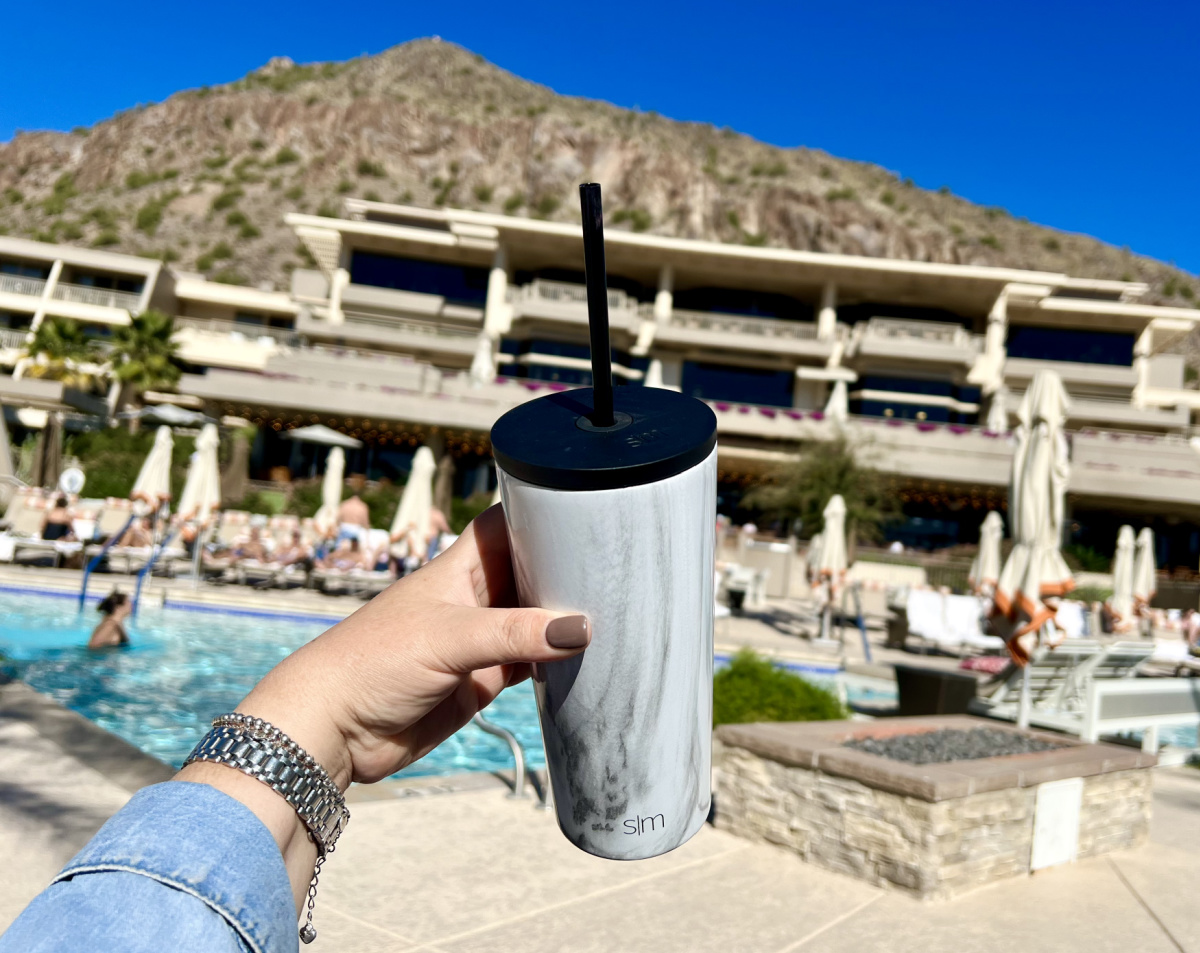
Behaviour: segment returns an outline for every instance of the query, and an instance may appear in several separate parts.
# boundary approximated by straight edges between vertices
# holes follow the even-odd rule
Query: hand
[[[518,608],[502,508],[495,505],[478,517],[448,551],[415,573],[394,584],[355,613],[288,657],[265,676],[236,710],[269,721],[306,749],[344,790],[352,780],[369,783],[384,778],[423,756],[469,721],[505,688],[529,676],[531,663],[568,658],[583,650],[591,636],[586,617],[534,608]],[[316,854],[292,808],[265,785],[225,766],[197,762],[181,771],[178,780],[208,783],[246,804],[268,826],[284,854],[299,910]]]
[[[528,677],[531,663],[568,658],[585,648],[591,632],[585,617],[533,608],[510,608],[517,603],[502,509],[495,505],[473,522],[451,548],[421,570],[392,585],[360,610],[293,654],[270,672],[237,709],[273,723],[288,733],[324,765],[339,786],[379,780],[419,759],[465,724],[503,689]]]

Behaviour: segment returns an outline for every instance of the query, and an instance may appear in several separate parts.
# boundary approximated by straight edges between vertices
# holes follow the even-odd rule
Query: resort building
[[[1165,351],[1200,320],[1200,310],[1144,305],[1145,285],[1032,271],[802,252],[660,237],[610,227],[606,234],[614,375],[621,386],[665,386],[710,402],[719,420],[720,507],[734,513],[745,484],[798,451],[845,431],[892,480],[906,517],[893,534],[910,545],[934,547],[973,540],[986,510],[1004,507],[1016,410],[1037,369],[1057,370],[1071,397],[1070,541],[1109,552],[1121,521],[1154,526],[1161,565],[1195,568],[1200,557],[1200,391],[1187,384],[1183,358]],[[304,474],[310,463],[280,432],[318,420],[365,441],[347,468],[376,478],[402,475],[421,442],[455,458],[459,493],[494,487],[488,442],[490,425],[511,406],[553,390],[590,383],[581,232],[569,225],[461,210],[434,210],[349,199],[338,219],[293,213],[285,219],[316,264],[294,272],[288,292],[221,285],[138,258],[0,238],[0,357],[17,366],[26,331],[49,314],[108,327],[149,305],[174,313],[185,373],[174,399],[252,421],[261,428],[252,463],[262,479]],[[14,378],[0,379],[0,399],[12,408],[70,402],[70,393],[35,400],[18,365]]]

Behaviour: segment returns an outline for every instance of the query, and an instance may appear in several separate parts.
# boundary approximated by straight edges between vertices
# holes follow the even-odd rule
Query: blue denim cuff
[[[276,953],[297,949],[297,917],[291,888],[280,850],[264,824],[240,802],[206,784],[172,781],[141,789],[56,876],[55,883],[85,874],[114,871],[140,874],[196,897],[220,915],[253,953]]]

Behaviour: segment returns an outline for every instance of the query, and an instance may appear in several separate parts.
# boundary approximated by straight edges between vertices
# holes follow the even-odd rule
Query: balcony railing
[[[674,309],[671,315],[670,326],[685,329],[757,336],[764,339],[777,339],[815,341],[818,337],[815,323],[766,318]]]
[[[401,333],[414,334],[445,339],[474,341],[478,338],[479,332],[440,324],[397,320],[389,317],[350,312],[344,312],[345,324],[352,325],[377,327]],[[336,325],[330,325],[330,334],[336,333]]]
[[[0,275],[0,292],[4,292],[39,297],[44,293],[46,283],[44,279],[14,275]]]
[[[578,305],[586,307],[587,301],[587,286],[572,283],[555,281],[544,279],[536,279],[528,285],[508,288],[508,298],[509,302],[536,300]],[[609,288],[608,293],[609,310],[624,310],[637,311],[638,302],[619,289]]]
[[[300,346],[302,339],[298,333],[291,329],[270,327],[219,319],[202,319],[186,317],[177,317],[174,321],[175,330],[190,329],[205,333],[231,337],[236,336],[250,340],[269,338],[279,344],[292,347]]]
[[[981,347],[981,339],[972,334],[960,325],[939,322],[881,317],[871,317],[867,323],[865,333],[869,337],[911,341],[977,350]]]
[[[55,299],[84,304],[125,310],[135,313],[139,310],[141,298],[140,294],[60,282],[55,287],[51,297]]]
[[[0,329],[0,349],[23,349],[29,332],[24,329]]]

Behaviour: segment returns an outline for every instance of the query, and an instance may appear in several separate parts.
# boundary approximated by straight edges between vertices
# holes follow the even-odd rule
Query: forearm
[[[342,732],[334,717],[328,714],[319,694],[322,686],[305,684],[295,665],[285,663],[270,674],[237,708],[238,712],[260,718],[283,731],[310,754],[328,773],[340,791],[345,791],[351,780],[351,760]],[[262,782],[243,773],[235,767],[207,762],[195,762],[182,769],[174,779],[207,784],[240,801],[261,820],[273,837],[282,854],[298,912],[302,909],[317,857],[317,849],[295,809],[279,794]],[[300,707],[294,703],[297,698],[310,699],[309,703]]]

